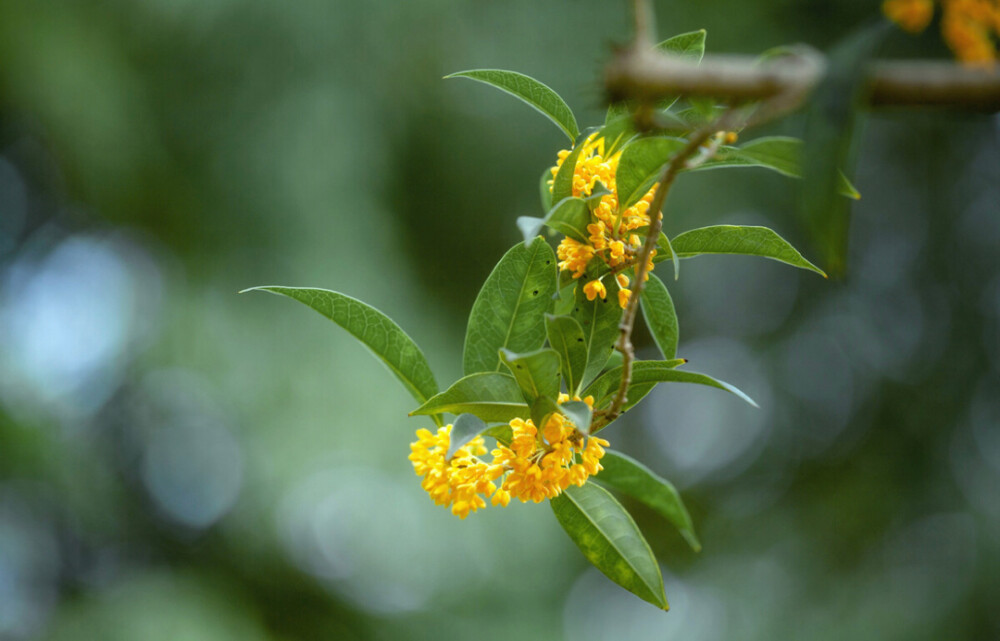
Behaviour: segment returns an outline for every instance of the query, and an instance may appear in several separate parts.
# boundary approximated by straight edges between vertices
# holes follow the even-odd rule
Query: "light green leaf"
[[[551,201],[556,203],[573,196],[572,190],[577,162],[585,144],[585,140],[581,140],[572,150],[559,167],[558,171],[553,180]]]
[[[668,237],[661,231],[657,244],[660,251],[654,262],[659,262],[664,260],[669,256],[673,264],[675,281],[679,279],[679,274],[680,264],[679,259]]]
[[[605,150],[604,157],[607,158],[612,155],[636,135],[634,123],[630,114],[613,114],[614,104],[608,110],[609,118],[601,129],[600,133],[600,137],[604,138],[604,144]]]
[[[549,396],[539,396],[531,403],[531,420],[536,427],[542,428],[546,425],[548,417],[552,414],[560,412],[560,408],[555,399]]]
[[[578,321],[569,316],[558,316],[546,315],[546,331],[550,345],[559,355],[561,361],[562,373],[571,396],[577,393],[582,382],[587,363],[587,350],[583,330]]]
[[[432,397],[409,415],[430,415],[444,413],[458,414],[467,413],[473,414],[485,421],[494,421],[505,422],[515,418],[528,416],[528,409],[516,380],[508,374],[497,372],[480,372],[461,378],[446,390]]]
[[[488,428],[487,424],[479,418],[471,414],[461,414],[455,418],[450,434],[449,445],[446,455],[446,460],[450,460],[460,448],[481,434],[485,432]]]
[[[680,258],[687,258],[704,254],[733,254],[765,257],[797,267],[815,272],[826,278],[825,273],[806,259],[790,244],[769,228],[757,226],[716,225],[697,229],[682,233],[673,239],[672,244],[675,251]]]
[[[464,374],[470,374],[483,371],[500,371],[501,365],[498,350],[504,347],[516,352],[527,352],[540,348],[545,340],[544,315],[550,308],[557,281],[556,259],[553,251],[546,241],[539,236],[529,246],[519,243],[506,253],[485,282],[472,308],[466,334],[463,360]]]
[[[586,201],[575,197],[570,197],[558,202],[548,213],[545,218],[521,217],[517,218],[517,224],[525,238],[525,245],[530,244],[537,236],[543,226],[547,226],[565,235],[585,243],[588,237],[587,226],[591,221],[591,214]]]
[[[551,168],[546,168],[542,173],[539,186],[541,203],[543,212],[547,212],[551,209],[553,201],[552,200],[551,181],[553,181],[553,177],[551,173]]]
[[[649,137],[631,141],[623,150],[616,173],[616,183],[619,200],[619,210],[623,211],[641,199],[660,176],[662,169],[678,151],[687,144],[684,139],[669,137]]]
[[[274,286],[264,286],[247,289],[243,291],[264,291],[288,297],[301,302],[342,327],[360,341],[385,364],[417,401],[421,403],[438,393],[438,386],[424,354],[410,337],[393,321],[376,309],[356,299],[338,292],[323,289]]]
[[[640,361],[633,364],[631,385],[639,385],[647,383],[672,382],[693,383],[717,388],[734,394],[755,407],[759,407],[749,396],[734,386],[701,373],[673,369],[679,365],[685,363],[686,359],[676,359],[671,361]],[[610,403],[620,383],[622,370],[618,367],[603,374],[584,391],[583,395],[593,395],[595,399],[594,408],[603,408]],[[630,398],[630,406],[635,404]]]
[[[555,397],[559,394],[560,382],[560,356],[555,350],[546,348],[523,354],[515,353],[502,347],[499,351],[501,361],[509,369],[516,380],[526,401],[530,404],[540,397]]]
[[[603,470],[593,479],[599,483],[637,499],[658,513],[677,528],[694,551],[700,551],[701,545],[695,533],[692,521],[675,487],[668,481],[657,475],[641,463],[619,452],[607,450],[601,461]]]
[[[564,131],[571,141],[575,141],[580,132],[575,117],[567,104],[557,93],[544,84],[526,75],[511,71],[492,69],[480,69],[458,72],[444,78],[464,77],[491,85],[523,101],[547,117]]]
[[[560,524],[589,561],[610,579],[642,599],[664,609],[668,608],[659,566],[649,546],[631,517],[625,510],[607,491],[593,483],[587,483],[580,487],[572,486],[549,502]]]
[[[612,277],[605,277],[607,295],[605,299],[597,298],[593,301],[588,301],[584,293],[582,282],[575,290],[575,304],[570,315],[577,320],[583,330],[588,356],[587,364],[581,384],[586,385],[598,375],[608,360],[619,332],[618,326],[622,315],[622,310],[618,303],[617,294],[619,289],[616,279]]]
[[[646,283],[641,295],[640,303],[645,322],[665,359],[675,359],[679,335],[679,326],[673,302],[668,290],[662,281],[654,274],[650,274],[650,279]]]
[[[637,361],[633,363],[630,384],[627,395],[627,401],[622,410],[627,410],[634,406],[654,387],[657,382],[664,380],[661,370],[670,370],[686,363],[686,359],[674,359],[665,361]],[[580,394],[584,397],[590,395],[594,397],[594,408],[603,408],[611,403],[612,399],[616,394],[621,382],[622,365],[607,369]]]
[[[703,29],[676,35],[658,44],[655,48],[664,53],[675,56],[680,59],[693,64],[699,64],[703,57],[707,32]],[[659,101],[657,107],[663,110],[669,109],[677,100],[679,96],[669,96]]]
[[[559,410],[575,427],[580,432],[584,434],[589,434],[592,418],[592,410],[585,402],[579,401],[568,401],[559,405]]]
[[[739,147],[722,146],[713,158],[694,168],[693,171],[706,170],[727,167],[759,167],[769,169],[786,176],[797,178],[801,178],[803,174],[802,161],[803,142],[795,138],[778,136],[755,139]],[[839,173],[837,188],[840,194],[855,199],[861,198],[859,194],[843,173]]]

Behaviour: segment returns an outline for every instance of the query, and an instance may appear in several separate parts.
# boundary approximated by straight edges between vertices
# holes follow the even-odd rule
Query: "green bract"
[[[603,127],[583,137],[570,108],[553,90],[535,79],[507,70],[470,70],[451,75],[487,83],[526,102],[558,125],[573,143],[557,173],[545,168],[540,182],[542,216],[516,219],[524,237],[499,260],[478,294],[468,319],[463,350],[463,376],[441,392],[420,349],[395,323],[376,310],[344,294],[324,290],[281,287],[256,288],[300,300],[350,332],[383,361],[419,403],[410,416],[430,416],[442,426],[444,414],[456,415],[451,429],[422,439],[448,438],[447,458],[480,436],[515,448],[517,431],[530,419],[538,431],[528,433],[528,450],[536,466],[561,444],[572,457],[584,458],[583,448],[606,442],[595,436],[662,383],[700,384],[729,392],[754,405],[754,401],[736,387],[707,375],[682,369],[687,360],[679,357],[679,323],[668,287],[656,274],[640,284],[635,273],[643,258],[643,241],[649,233],[658,234],[656,262],[673,260],[675,278],[679,277],[679,260],[709,254],[734,254],[767,258],[826,276],[776,232],[764,227],[713,225],[687,231],[670,239],[660,231],[653,212],[631,215],[631,226],[619,228],[625,209],[644,199],[651,187],[686,171],[757,167],[796,177],[802,176],[801,141],[782,137],[759,138],[737,146],[721,144],[735,137],[722,132],[695,133],[703,123],[712,121],[721,108],[710,100],[688,100],[676,109],[677,97],[652,105],[612,104]],[[602,472],[591,457],[592,468],[548,497],[557,520],[591,563],[620,586],[662,609],[668,607],[658,562],[629,513],[602,485],[638,500],[666,518],[695,550],[701,549],[690,518],[675,488],[658,474],[624,454],[604,450]],[[705,31],[696,31],[665,40],[658,49],[697,64],[704,53]],[[664,360],[635,360],[629,340],[638,309]],[[584,247],[578,270],[560,269],[557,254],[542,232],[564,236],[558,255]],[[639,109],[652,110],[664,125],[659,131],[639,132],[630,114]],[[466,449],[454,464],[466,471],[484,464]],[[577,178],[587,163],[604,163],[600,180]],[[488,485],[514,470],[493,465]],[[617,243],[617,263],[595,258]],[[841,174],[839,192],[857,198],[854,188]],[[613,230],[607,246],[598,246],[605,223]],[[553,443],[545,433],[549,424],[562,435]],[[632,300],[624,285],[642,292]]]

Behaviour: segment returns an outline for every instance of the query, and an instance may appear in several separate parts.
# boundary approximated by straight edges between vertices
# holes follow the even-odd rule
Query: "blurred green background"
[[[0,0],[0,639],[228,641],[331,639],[987,639],[1000,634],[1000,119],[939,113],[880,113],[866,120],[854,178],[864,198],[854,206],[849,278],[835,283],[769,261],[724,257],[686,261],[673,291],[681,322],[681,357],[752,394],[760,411],[714,390],[663,387],[606,434],[616,448],[635,455],[681,488],[705,545],[698,555],[642,505],[630,505],[661,560],[672,610],[665,614],[619,589],[588,565],[543,504],[487,510],[461,522],[428,500],[407,462],[408,444],[425,421],[405,417],[414,404],[384,369],[344,332],[294,302],[236,291],[260,283],[328,287],[362,298],[395,318],[423,347],[442,385],[458,377],[466,316],[480,284],[503,252],[518,239],[515,217],[538,214],[537,177],[565,143],[556,127],[506,95],[443,74],[474,67],[510,68],[535,76],[562,93],[585,125],[602,119],[600,71],[612,50],[629,39],[628,3],[591,0],[551,2],[184,0]],[[754,53],[800,40],[824,49],[878,11],[876,1],[665,2],[656,2],[660,36],[707,27],[709,51]],[[815,257],[795,212],[794,184],[779,176],[739,170],[684,176],[668,202],[668,232],[719,222],[769,224]],[[943,51],[933,32],[916,39],[896,33],[886,51],[896,55],[937,55]],[[793,117],[768,130],[799,134],[803,123]],[[652,356],[649,336],[639,332],[640,354]]]

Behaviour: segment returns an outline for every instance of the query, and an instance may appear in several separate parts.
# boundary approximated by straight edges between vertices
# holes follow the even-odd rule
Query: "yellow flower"
[[[1000,0],[938,0],[942,7],[941,27],[943,38],[959,60],[970,65],[992,67],[997,57],[995,40],[1000,34]],[[916,34],[925,29],[933,17],[934,7],[932,0],[886,0],[882,6],[883,13],[902,28]]]
[[[497,490],[494,481],[502,471],[502,467],[497,471],[477,457],[487,453],[482,436],[475,438],[457,451],[450,461],[445,460],[450,441],[451,424],[439,428],[436,434],[424,428],[417,431],[418,440],[411,444],[410,460],[417,475],[423,477],[422,487],[438,505],[450,506],[452,513],[463,519],[470,513],[487,506],[482,495],[489,496]]]
[[[907,31],[914,33],[918,33],[924,30],[932,19],[934,11],[933,2],[929,0],[886,0],[882,6],[883,13],[891,20]]]
[[[603,299],[606,298],[607,294],[606,288],[600,280],[594,280],[589,282],[584,286],[583,290],[588,300],[591,301],[595,300],[598,296]]]
[[[572,195],[579,197],[589,197],[598,181],[611,192],[601,196],[600,200],[593,209],[591,222],[587,226],[587,242],[564,238],[558,247],[559,269],[571,273],[575,280],[584,276],[591,261],[596,258],[617,271],[631,266],[642,243],[640,236],[633,232],[651,225],[649,209],[657,185],[653,185],[639,201],[622,211],[619,206],[615,176],[622,152],[618,151],[606,157],[604,139],[593,134],[585,140],[577,160],[572,185]],[[607,297],[603,284],[592,282],[583,288],[589,300],[593,300],[598,296]],[[557,165],[550,170],[554,178],[570,154],[569,149],[558,152]],[[624,308],[626,298],[619,294],[619,301]]]

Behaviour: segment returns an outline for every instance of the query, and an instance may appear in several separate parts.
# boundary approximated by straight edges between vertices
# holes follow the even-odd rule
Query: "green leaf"
[[[558,203],[564,199],[573,196],[572,190],[575,171],[579,157],[585,145],[586,139],[580,141],[572,150],[559,167],[558,171],[553,180],[552,191],[552,202]]]
[[[585,200],[574,197],[564,199],[549,211],[545,218],[521,217],[517,218],[517,224],[525,238],[525,244],[530,244],[537,236],[543,226],[547,226],[567,236],[583,242],[588,242],[587,226],[591,221],[591,213]]]
[[[661,370],[670,370],[686,363],[686,359],[673,359],[665,361],[637,361],[633,363],[631,380],[627,395],[627,401],[622,410],[627,410],[636,405],[657,383],[663,380]],[[581,396],[593,395],[595,408],[602,408],[610,404],[620,385],[622,370],[622,364],[606,370],[582,392]]]
[[[769,228],[756,226],[717,225],[691,230],[675,237],[672,242],[674,250],[682,259],[705,254],[735,254],[765,257],[826,276],[824,272],[807,260],[790,244]]]
[[[525,400],[530,404],[540,397],[555,397],[559,394],[560,382],[560,357],[556,351],[548,348],[541,349],[528,353],[518,354],[502,347],[499,351],[501,361],[510,370],[517,382]]]
[[[551,305],[557,282],[556,257],[545,239],[538,237],[529,246],[519,243],[506,253],[485,282],[472,308],[466,334],[463,360],[464,374],[470,374],[483,371],[500,371],[501,365],[498,350],[504,347],[516,352],[527,352],[540,348],[545,340],[544,315]]]
[[[546,425],[548,417],[552,414],[561,412],[559,406],[555,399],[549,396],[539,396],[531,403],[531,419],[535,426],[541,429]]]
[[[684,139],[669,137],[649,137],[632,141],[623,150],[616,173],[616,183],[619,202],[619,210],[623,211],[641,199],[659,177],[662,169],[680,149],[687,144]]]
[[[567,389],[571,396],[577,393],[582,382],[587,363],[588,354],[583,330],[578,321],[569,316],[558,316],[546,315],[546,332],[551,347],[559,354],[563,376],[566,381]]]
[[[571,486],[560,495],[549,501],[559,523],[590,562],[610,579],[642,599],[664,609],[668,609],[659,566],[649,546],[631,517],[625,510],[607,491],[593,483],[587,483],[580,487]]]
[[[513,438],[511,425],[505,423],[488,427],[483,433],[484,436],[488,436],[494,438],[501,443],[509,446]]]
[[[288,297],[301,302],[342,327],[360,341],[385,364],[417,401],[423,403],[438,392],[438,386],[424,354],[410,337],[393,321],[376,309],[356,299],[338,292],[323,289],[274,286],[261,286],[242,291],[264,291]]]
[[[679,272],[680,266],[679,259],[669,239],[661,230],[657,245],[661,253],[654,259],[654,262],[661,262],[669,255],[673,264],[675,281],[679,279]]]
[[[488,426],[483,420],[471,414],[460,414],[454,421],[450,435],[448,450],[446,456],[446,460],[450,460],[458,450],[460,448],[487,430]]]
[[[722,146],[713,158],[696,167],[692,171],[704,170],[728,167],[756,167],[765,168],[790,177],[799,178],[803,176],[802,160],[803,142],[795,138],[778,136],[755,139],[739,147]],[[842,173],[839,173],[837,188],[840,194],[855,199],[860,198],[860,194]]]
[[[546,168],[542,173],[539,186],[541,203],[543,212],[548,212],[552,206],[552,193],[550,183],[553,179],[551,172],[551,168]]]
[[[570,315],[582,326],[588,355],[587,364],[581,384],[586,385],[598,375],[608,360],[613,349],[613,344],[619,333],[618,327],[623,311],[618,303],[617,294],[619,289],[616,278],[606,278],[607,297],[605,299],[597,298],[593,301],[587,301],[582,284],[576,288],[575,297],[576,302]]]
[[[592,418],[592,410],[585,402],[579,401],[568,401],[559,405],[559,410],[564,416],[570,420],[578,431],[584,434],[589,434]]]
[[[705,374],[675,369],[678,365],[685,363],[686,359],[676,359],[671,361],[640,361],[633,364],[631,380],[631,385],[639,385],[647,383],[672,382],[693,383],[717,388],[734,394],[755,407],[759,407],[750,397],[733,385],[715,379]],[[620,383],[622,370],[620,367],[604,373],[584,391],[583,396],[594,395],[594,408],[602,408],[610,403]],[[630,406],[635,405],[630,398]]]
[[[446,78],[464,77],[491,85],[520,99],[550,119],[574,142],[580,132],[574,115],[563,99],[554,91],[544,84],[526,75],[511,71],[492,69],[479,69],[459,72],[446,76]]]
[[[593,480],[621,492],[638,500],[658,513],[675,526],[694,551],[700,551],[701,545],[695,533],[692,521],[676,489],[671,483],[657,475],[638,461],[616,451],[607,450],[601,461],[603,469]]]
[[[601,128],[600,136],[605,140],[605,152],[604,157],[607,158],[614,154],[617,150],[625,145],[636,133],[633,121],[631,115],[624,115],[615,117],[607,121],[604,127]],[[611,112],[611,108],[609,108],[609,115]]]
[[[665,359],[675,359],[679,335],[679,326],[673,302],[668,290],[662,281],[654,274],[650,274],[650,279],[646,283],[641,295],[641,308],[646,324]]]
[[[703,29],[701,30],[679,34],[665,40],[657,45],[656,49],[666,54],[672,55],[692,64],[699,64],[703,57],[707,32]],[[669,109],[677,100],[679,96],[670,96],[658,101],[657,108],[664,110]]]
[[[497,372],[480,372],[461,378],[446,390],[432,397],[409,415],[430,415],[444,413],[458,414],[467,413],[473,414],[485,421],[496,421],[505,422],[515,418],[528,416],[528,409],[516,380],[508,374]]]

